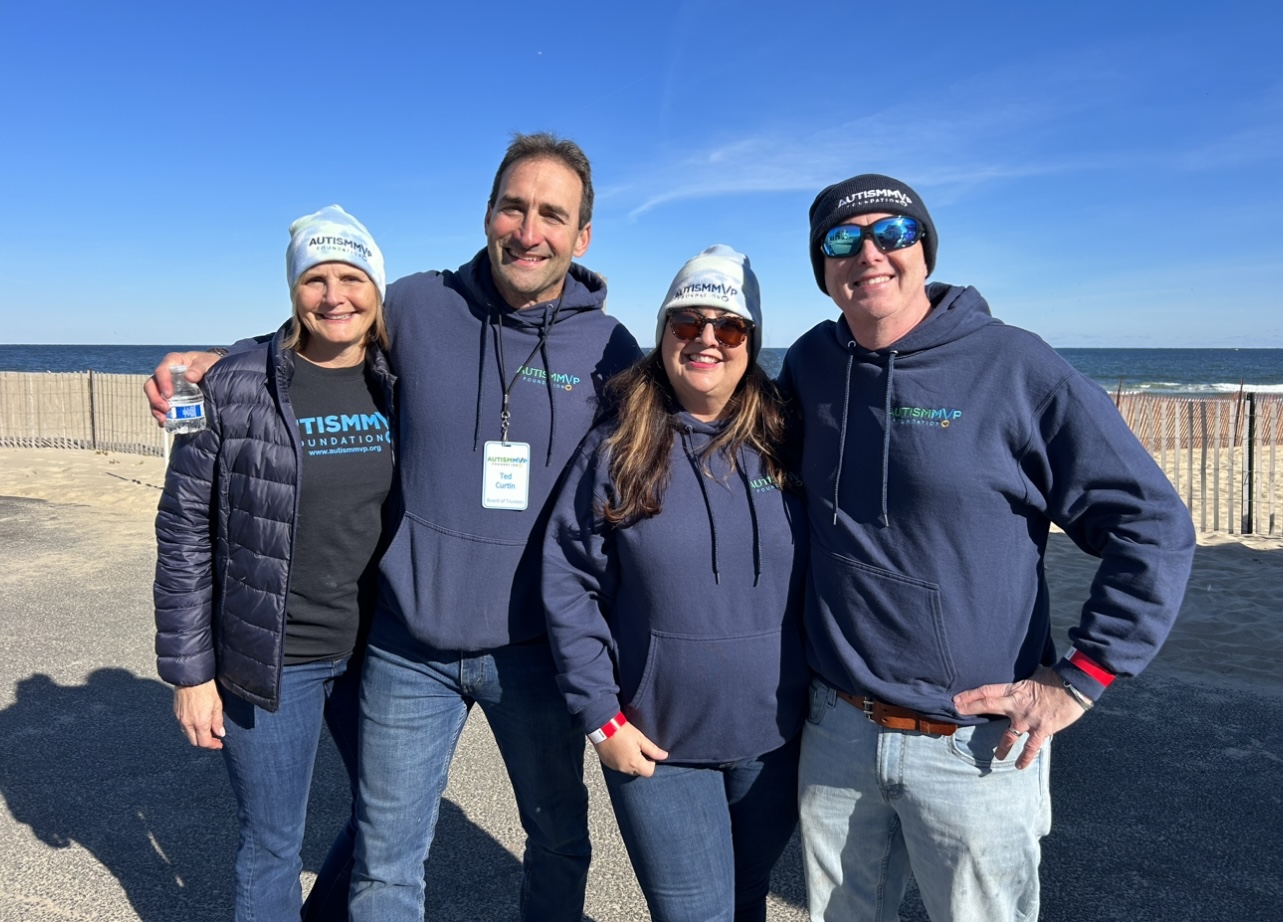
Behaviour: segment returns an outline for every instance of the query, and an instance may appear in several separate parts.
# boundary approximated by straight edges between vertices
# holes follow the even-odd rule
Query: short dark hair
[[[514,132],[512,140],[496,172],[488,202],[490,209],[495,206],[501,181],[506,171],[520,161],[530,159],[550,159],[560,162],[577,175],[581,181],[582,193],[579,217],[579,228],[583,228],[591,221],[594,199],[590,162],[582,150],[573,140],[559,138],[550,132],[527,134]]]

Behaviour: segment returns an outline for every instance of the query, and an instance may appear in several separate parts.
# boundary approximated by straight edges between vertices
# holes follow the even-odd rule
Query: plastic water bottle
[[[206,428],[206,422],[203,393],[197,384],[187,381],[184,376],[188,366],[184,365],[170,365],[169,370],[173,387],[173,393],[169,400],[169,406],[164,425],[165,430],[171,434],[184,434],[198,432]]]

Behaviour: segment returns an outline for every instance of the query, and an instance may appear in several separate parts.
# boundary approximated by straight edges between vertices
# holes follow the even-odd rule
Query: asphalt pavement
[[[189,748],[173,724],[170,690],[154,675],[150,590],[154,554],[146,524],[125,513],[0,496],[0,922],[86,920],[205,922],[230,919],[235,828],[232,801],[219,755]],[[1044,842],[1042,919],[1047,922],[1283,920],[1283,699],[1275,689],[1226,688],[1155,668],[1136,680],[1118,683],[1096,709],[1053,743],[1054,831]],[[428,871],[427,917],[432,920],[515,920],[522,836],[510,790],[484,719],[476,712],[470,719],[454,763]],[[587,917],[598,922],[648,919],[589,752],[594,848]],[[305,873],[314,873],[343,814],[341,766],[330,744],[320,756],[304,852]],[[774,922],[806,918],[797,838],[776,871],[768,918]],[[926,922],[925,912],[911,892],[901,913],[905,922]]]

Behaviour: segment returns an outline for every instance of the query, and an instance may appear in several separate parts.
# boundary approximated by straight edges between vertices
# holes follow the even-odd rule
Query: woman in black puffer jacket
[[[382,304],[386,284],[381,252],[363,225],[335,205],[293,222],[286,262],[294,315],[269,342],[222,359],[204,378],[208,429],[176,440],[157,519],[158,561],[154,587],[159,675],[175,686],[174,712],[192,745],[222,750],[237,801],[236,919],[299,921],[301,849],[307,801],[322,722],[328,725],[356,790],[356,722],[361,650],[374,599],[378,557],[383,548],[383,506],[393,480],[391,429],[393,378],[386,362]],[[303,910],[304,919],[345,919],[355,825],[350,820],[337,837]]]

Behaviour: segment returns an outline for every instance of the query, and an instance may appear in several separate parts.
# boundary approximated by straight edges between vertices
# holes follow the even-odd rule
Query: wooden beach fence
[[[1188,506],[1199,531],[1276,536],[1283,533],[1283,474],[1279,445],[1283,433],[1283,395],[1243,392],[1237,394],[1194,398],[1139,394],[1118,394],[1115,399],[1122,417],[1153,456]]]
[[[92,449],[137,454],[167,456],[168,448],[165,435],[148,413],[142,391],[145,375],[107,374],[89,371],[74,373],[46,373],[0,372],[0,446]]]
[[[1160,465],[1190,509],[1195,526],[1203,532],[1247,533],[1273,536],[1283,534],[1283,462],[1279,449],[1283,434],[1283,395],[1246,393],[1200,398],[1118,393],[1114,398],[1121,415]],[[146,376],[90,372],[74,373],[0,372],[0,446],[96,449],[128,453],[168,456],[169,440],[150,416],[141,392]]]

